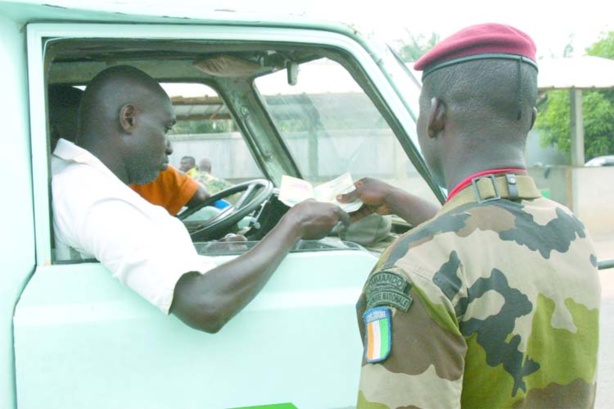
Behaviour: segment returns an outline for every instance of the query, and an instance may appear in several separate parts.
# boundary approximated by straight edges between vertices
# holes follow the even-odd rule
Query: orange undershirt
[[[164,207],[171,215],[176,215],[182,208],[191,199],[198,189],[199,185],[197,181],[169,165],[167,169],[160,172],[158,178],[152,182],[144,185],[128,185],[134,190],[151,203],[157,205]]]

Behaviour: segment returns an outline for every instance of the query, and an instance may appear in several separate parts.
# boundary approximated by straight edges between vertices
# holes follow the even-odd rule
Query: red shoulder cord
[[[476,173],[469,176],[464,179],[451,190],[446,200],[446,202],[450,201],[456,194],[472,183],[472,180],[481,176],[498,174],[507,173],[526,173],[526,169],[518,168],[502,168],[500,169],[494,169],[482,171]]]

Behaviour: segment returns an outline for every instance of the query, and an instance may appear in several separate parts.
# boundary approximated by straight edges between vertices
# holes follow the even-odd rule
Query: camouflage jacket
[[[357,305],[358,320],[365,350],[361,372],[358,408],[563,408],[588,408],[593,406],[596,386],[600,289],[595,251],[582,223],[566,208],[541,196],[529,176],[514,176],[513,187],[505,176],[480,178],[475,189],[470,185],[444,205],[435,217],[402,236],[385,251],[366,283]]]
[[[204,185],[207,191],[211,196],[219,192],[227,189],[235,185],[223,179],[214,176],[206,172],[201,171],[194,175],[193,177]]]

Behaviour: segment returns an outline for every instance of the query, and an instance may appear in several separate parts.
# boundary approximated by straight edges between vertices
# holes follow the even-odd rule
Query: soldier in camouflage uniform
[[[209,173],[202,171],[200,171],[193,177],[202,184],[203,184],[209,194],[213,195],[222,191],[230,188],[234,186],[233,184],[223,179],[214,176]]]
[[[211,174],[211,161],[207,158],[203,158],[199,163],[198,171],[196,173],[193,177],[202,184],[210,195],[214,195],[220,192],[228,189],[234,186],[232,183],[220,178],[216,177]],[[221,209],[227,206],[231,203],[236,204],[236,202],[240,196],[240,194],[234,194],[216,202],[215,202],[214,206]]]
[[[526,34],[508,26],[488,24],[469,27],[443,41],[416,63],[416,69],[424,71],[417,132],[427,165],[439,184],[449,189],[448,201],[436,212],[420,199],[374,179],[359,180],[355,192],[341,199],[349,201],[360,198],[365,205],[361,212],[396,213],[409,221],[412,206],[417,204],[422,217],[434,216],[399,238],[381,257],[367,281],[356,308],[364,349],[357,408],[589,408],[594,406],[597,367],[600,290],[595,251],[582,223],[565,207],[543,197],[525,170],[524,145],[536,115],[537,75],[534,43]]]

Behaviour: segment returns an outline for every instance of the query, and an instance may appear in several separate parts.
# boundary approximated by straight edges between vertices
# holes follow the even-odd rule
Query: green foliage
[[[583,99],[583,103],[588,111],[584,116],[585,142],[585,154],[588,159],[598,156],[610,154],[614,154],[614,99],[606,97],[606,93],[602,92],[589,92]],[[590,139],[586,140],[588,134]]]
[[[440,36],[436,33],[432,33],[429,38],[422,35],[415,36],[410,34],[408,41],[402,41],[398,50],[397,50],[402,60],[406,62],[414,62],[432,48],[440,40]]]
[[[181,135],[184,134],[199,134],[222,133],[235,131],[232,120],[191,120],[189,121],[178,121],[172,129],[171,134]]]
[[[595,157],[614,153],[614,99],[606,99],[606,93],[597,91],[583,92],[583,100],[585,147],[585,155],[587,159]],[[536,127],[542,131],[542,138],[541,142],[543,146],[554,146],[559,150],[569,155],[571,148],[570,125],[570,114],[569,95],[568,91],[553,91],[548,93],[545,107],[540,107],[540,113],[537,120]]]
[[[562,152],[569,154],[571,142],[570,137],[570,116],[569,95],[568,91],[552,91],[547,93],[546,98],[543,103],[539,106],[539,111],[535,125],[538,130],[542,131],[541,144],[543,147],[554,146]]]
[[[614,59],[614,31],[606,34],[605,37],[591,46],[586,50],[588,55],[597,56],[601,56],[599,57]]]
[[[585,156],[587,160],[597,156],[614,154],[614,90],[604,91],[584,91],[582,97],[585,146]],[[551,91],[546,94],[545,101],[538,108],[539,112],[535,127],[541,131],[542,137],[541,142],[543,146],[553,146],[569,156],[571,147],[569,91]],[[597,42],[587,49],[588,55],[614,59],[614,32],[610,32]]]

